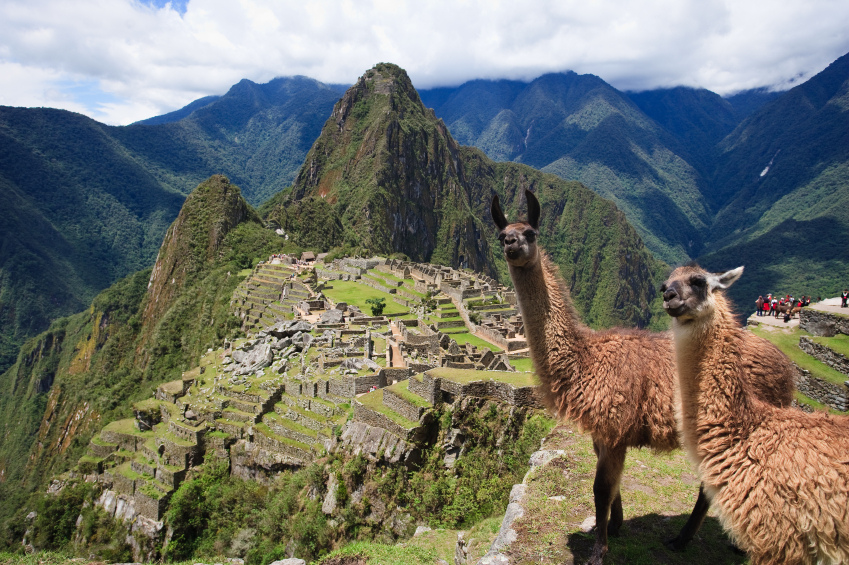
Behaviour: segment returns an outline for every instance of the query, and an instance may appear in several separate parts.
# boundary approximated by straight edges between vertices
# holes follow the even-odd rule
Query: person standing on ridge
[[[762,296],[758,296],[760,297],[756,300],[757,314],[757,316],[762,316],[763,312],[764,300]]]
[[[845,289],[844,289],[842,294],[841,297],[841,307],[846,308],[847,306],[847,301],[849,301],[849,290]]]

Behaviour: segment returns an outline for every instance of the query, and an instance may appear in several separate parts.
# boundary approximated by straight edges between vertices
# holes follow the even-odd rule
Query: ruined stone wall
[[[399,414],[407,419],[415,422],[418,421],[425,410],[423,407],[417,407],[410,404],[397,395],[392,392],[388,389],[384,389],[383,396],[383,404],[398,414]]]
[[[382,414],[364,406],[360,402],[355,400],[354,403],[354,421],[361,422],[373,427],[381,428],[404,440],[409,440],[411,435],[412,430],[408,430]]]
[[[387,369],[382,369],[377,374],[354,377],[355,394],[370,392],[369,391],[373,385],[379,388],[384,388],[387,384],[387,378],[384,372]]]
[[[845,355],[838,353],[827,347],[813,341],[803,335],[800,339],[799,347],[806,353],[838,371],[849,376],[849,360]]]
[[[811,398],[836,410],[843,411],[849,411],[849,388],[845,385],[840,385],[828,382],[810,375],[809,371],[801,370],[801,375],[797,383],[797,389],[802,393]]]
[[[387,368],[381,368],[378,374],[383,380],[383,386],[390,384],[393,380],[398,381],[402,381],[407,379],[414,373],[411,369],[407,367],[402,368],[398,367],[389,367]]]
[[[838,333],[849,335],[849,316],[820,311],[809,308],[802,308],[799,313],[800,317],[800,328],[816,336],[832,337]]]
[[[149,496],[144,493],[139,491],[134,495],[135,503],[135,508],[137,513],[150,519],[157,521],[161,520],[167,507],[170,496],[164,496],[158,499]]]
[[[290,457],[294,460],[299,460],[301,465],[308,463],[312,460],[312,455],[310,452],[268,436],[264,434],[255,428],[253,443],[262,448]]]

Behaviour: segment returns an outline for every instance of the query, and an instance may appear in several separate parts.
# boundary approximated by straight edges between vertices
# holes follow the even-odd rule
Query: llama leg
[[[665,545],[670,549],[674,551],[683,551],[695,535],[700,528],[704,520],[709,509],[710,504],[704,492],[703,486],[700,484],[699,494],[694,508],[686,524],[675,538],[666,542]]]
[[[607,530],[610,537],[618,537],[620,529],[624,519],[621,495],[621,489],[618,489],[615,497],[611,505],[610,519]]]
[[[624,466],[625,455],[626,451],[624,447],[611,448],[603,444],[594,442],[594,447],[598,456],[597,469],[593,487],[596,516],[596,540],[591,557],[588,562],[589,565],[602,565],[603,558],[608,551],[608,529],[611,507],[619,492],[619,484]]]

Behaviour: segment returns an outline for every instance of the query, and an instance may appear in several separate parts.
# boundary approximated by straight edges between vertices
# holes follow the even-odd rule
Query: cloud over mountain
[[[80,111],[108,123],[123,124],[172,110],[204,95],[220,94],[243,77],[262,83],[276,76],[305,75],[330,83],[352,83],[362,70],[379,61],[391,61],[407,68],[417,88],[457,84],[473,78],[507,78],[528,80],[546,72],[570,70],[596,74],[621,90],[640,90],[677,85],[701,86],[722,94],[765,85],[787,86],[811,76],[849,49],[849,4],[836,0],[813,0],[809,2],[649,1],[630,6],[613,0],[589,2],[531,1],[519,4],[504,2],[422,2],[378,0],[364,3],[343,0],[330,2],[190,0],[163,4],[162,0],[82,0],[70,3],[53,0],[7,0],[0,7],[0,105],[51,106]]]

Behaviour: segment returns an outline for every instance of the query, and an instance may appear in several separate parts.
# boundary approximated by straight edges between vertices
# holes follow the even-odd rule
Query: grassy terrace
[[[451,338],[455,340],[460,346],[464,346],[466,343],[470,343],[480,349],[488,349],[497,354],[503,352],[503,349],[480,338],[467,332],[465,333],[461,333],[451,334]]]
[[[519,359],[514,359],[510,360],[510,364],[520,372],[533,372],[533,366],[531,358],[521,358]]]
[[[773,343],[794,362],[800,367],[809,371],[814,376],[832,383],[841,385],[847,380],[847,376],[804,353],[799,347],[799,337],[804,336],[812,337],[808,333],[797,328],[791,329],[768,329],[767,325],[752,328],[753,333]]]
[[[405,314],[408,312],[407,308],[392,301],[394,295],[383,292],[353,281],[334,281],[333,289],[324,290],[325,295],[335,302],[344,302],[359,307],[365,314],[369,315],[371,311],[371,307],[365,301],[371,298],[384,298],[386,303],[383,315]]]
[[[262,423],[259,423],[254,426],[255,430],[264,435],[281,443],[309,452],[311,449],[310,445],[277,435],[266,425]]]
[[[427,371],[427,374],[435,378],[442,378],[454,382],[465,384],[472,382],[490,380],[507,383],[517,387],[533,386],[537,385],[531,373],[491,371],[481,371],[466,369],[456,369],[444,367],[440,367]]]
[[[132,418],[113,421],[103,428],[104,431],[107,431],[124,434],[148,437],[153,434],[149,431],[143,432],[137,429],[135,424],[136,420]]]
[[[415,407],[424,408],[429,408],[433,406],[421,397],[409,391],[409,380],[404,380],[387,387],[387,389]]]
[[[298,423],[281,416],[275,412],[271,412],[264,416],[264,420],[269,420],[273,421],[281,426],[308,436],[317,439],[318,435],[317,432]]]
[[[821,337],[812,337],[811,339],[815,342],[830,348],[834,351],[843,355],[849,357],[849,335],[839,334],[831,338]]]
[[[368,393],[356,399],[356,400],[366,407],[385,416],[400,426],[408,430],[417,427],[418,423],[407,419],[388,408],[383,403],[383,388],[378,390]]]

